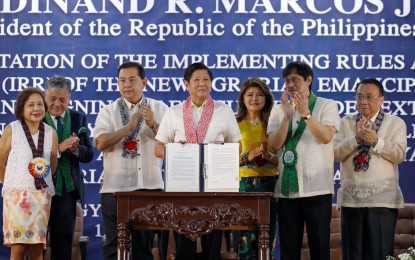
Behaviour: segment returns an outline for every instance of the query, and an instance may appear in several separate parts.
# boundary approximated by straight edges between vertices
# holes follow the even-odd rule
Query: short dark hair
[[[131,68],[137,68],[138,72],[137,76],[138,75],[141,79],[143,79],[147,76],[145,74],[145,70],[144,68],[140,63],[136,62],[129,61],[122,64],[118,67],[117,73],[117,77],[119,77],[120,72],[122,69]]]
[[[211,81],[213,80],[213,76],[212,71],[204,64],[199,62],[191,64],[187,67],[184,73],[184,80],[188,81],[189,82],[192,75],[196,70],[206,70],[208,73]]]
[[[47,92],[49,88],[60,89],[66,89],[68,92],[70,96],[71,94],[71,81],[62,76],[54,75],[56,76],[51,77],[46,83],[45,91]]]
[[[260,89],[264,93],[265,97],[265,104],[261,112],[260,118],[265,130],[267,126],[269,117],[274,103],[274,97],[270,90],[268,85],[262,80],[256,77],[245,80],[242,84],[241,89],[238,96],[238,107],[236,116],[237,122],[239,122],[246,118],[247,114],[247,108],[243,101],[243,98],[248,88],[252,87],[256,87]]]
[[[298,75],[302,76],[305,81],[310,75],[312,78],[312,80],[310,84],[309,88],[311,91],[312,82],[314,78],[313,71],[311,67],[307,63],[298,61],[295,61],[290,63],[284,68],[283,73],[283,78],[284,78],[291,74],[296,72]]]
[[[374,84],[379,90],[380,96],[384,96],[384,88],[381,82],[378,80],[374,78],[367,78],[357,83],[356,88],[356,92],[358,88],[358,87],[363,84]]]
[[[36,88],[32,87],[29,87],[20,92],[17,98],[15,106],[15,117],[20,121],[24,120],[24,106],[27,101],[31,95],[35,94],[39,94],[41,96],[44,103],[45,112],[47,112],[47,108],[46,101],[44,95],[42,91]]]

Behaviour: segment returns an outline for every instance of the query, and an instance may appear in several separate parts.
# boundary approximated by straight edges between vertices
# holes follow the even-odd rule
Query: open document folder
[[[197,192],[201,191],[212,192],[226,192],[239,191],[239,143],[213,144],[195,144],[169,143],[165,145],[165,191],[188,192]]]

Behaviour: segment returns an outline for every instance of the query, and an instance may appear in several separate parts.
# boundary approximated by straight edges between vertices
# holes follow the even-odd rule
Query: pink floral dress
[[[50,207],[51,199],[54,194],[54,188],[51,173],[46,177],[45,181],[49,187],[41,190],[36,190],[33,177],[29,172],[28,167],[29,163],[33,158],[31,150],[23,131],[20,121],[11,122],[12,132],[11,150],[9,154],[6,167],[5,178],[2,191],[3,201],[3,227],[4,245],[9,246],[16,243],[31,244],[36,244],[43,243],[46,247],[46,236],[50,211]],[[53,129],[46,125],[45,127],[44,158],[49,162],[52,146],[52,133]],[[38,139],[38,133],[32,136],[36,146]]]

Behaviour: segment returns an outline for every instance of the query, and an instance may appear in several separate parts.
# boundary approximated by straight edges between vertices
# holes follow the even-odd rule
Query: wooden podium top
[[[140,191],[136,192],[116,192],[118,215],[118,259],[126,259],[129,257],[130,245],[130,229],[171,229],[194,240],[203,235],[218,229],[230,229],[234,230],[259,229],[259,241],[258,246],[260,259],[268,259],[269,250],[270,201],[273,196],[272,192],[163,192]]]

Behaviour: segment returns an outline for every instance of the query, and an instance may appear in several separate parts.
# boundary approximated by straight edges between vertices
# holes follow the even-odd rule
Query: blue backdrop
[[[365,77],[375,77],[382,81],[386,91],[384,108],[386,112],[400,116],[406,121],[408,133],[408,149],[406,161],[400,165],[400,181],[406,202],[415,203],[415,194],[412,190],[415,180],[413,172],[415,127],[414,72],[415,67],[414,38],[415,32],[414,3],[409,0],[388,1],[384,0],[339,0],[323,1],[259,0],[252,1],[238,0],[217,0],[213,1],[195,0],[79,0],[75,1],[55,0],[0,0],[0,134],[8,123],[14,120],[13,111],[16,97],[24,87],[33,86],[43,89],[45,81],[53,75],[62,75],[72,79],[74,88],[70,107],[88,114],[89,128],[93,132],[96,116],[102,106],[111,102],[119,96],[116,80],[116,70],[118,65],[128,60],[139,61],[145,66],[149,80],[145,94],[150,97],[163,100],[170,106],[183,101],[187,96],[182,79],[184,68],[196,61],[203,62],[212,68],[215,79],[212,88],[212,98],[225,102],[235,110],[237,106],[236,100],[241,82],[250,77],[260,77],[267,81],[277,101],[284,88],[281,72],[288,62],[299,60],[310,62],[316,75],[312,87],[316,94],[338,101],[341,116],[356,112],[354,93],[356,83]],[[88,202],[84,206],[85,232],[91,239],[87,253],[97,259],[102,257],[99,241],[104,232],[101,217],[99,191],[102,175],[102,154],[95,150],[94,162],[83,165]],[[9,249],[0,246],[0,259],[8,258]],[[339,173],[336,169],[335,184],[338,188]]]

